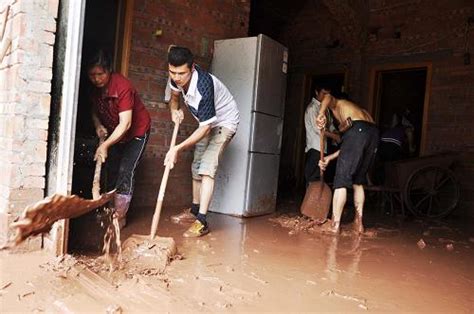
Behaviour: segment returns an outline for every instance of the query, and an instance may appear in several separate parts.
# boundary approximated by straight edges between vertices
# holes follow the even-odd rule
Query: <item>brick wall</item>
[[[26,204],[44,198],[46,150],[47,151],[48,122],[50,110],[50,97],[53,59],[53,48],[55,37],[58,0],[0,0],[0,15],[3,19],[7,6],[11,5],[5,37],[11,38],[12,44],[0,66],[0,211],[0,242],[6,238],[7,222],[19,214]],[[34,239],[29,247],[39,247],[41,239]]]
[[[474,80],[474,57],[469,66],[463,63],[466,42],[472,54],[474,50],[474,22],[465,41],[467,19],[474,16],[474,1],[459,0],[445,1],[414,0],[410,1],[402,0],[387,1],[381,0],[343,2],[332,0],[322,1],[307,1],[307,5],[292,21],[282,34],[280,40],[288,45],[290,53],[290,72],[296,73],[329,72],[333,70],[347,69],[349,75],[348,90],[352,98],[363,106],[367,106],[369,97],[369,71],[372,66],[397,63],[432,62],[433,73],[428,118],[426,154],[448,151],[462,152],[459,166],[463,175],[459,176],[462,186],[462,202],[458,213],[467,213],[474,216],[474,190],[470,181],[474,174],[472,166],[472,158],[474,150],[474,134],[471,130],[471,122],[474,118],[474,91],[472,87]],[[300,96],[288,94],[289,101]],[[294,120],[289,123],[297,126],[302,122]]]
[[[152,116],[152,125],[151,136],[142,162],[138,171],[136,187],[132,206],[139,207],[154,208],[163,170],[163,159],[169,147],[173,126],[170,120],[169,111],[163,100],[167,77],[167,49],[170,44],[186,46],[192,50],[196,57],[196,62],[206,69],[210,65],[212,54],[213,42],[218,39],[242,37],[247,36],[250,5],[250,0],[211,0],[193,1],[189,0],[169,1],[158,1],[134,0],[134,8],[131,53],[129,69],[129,77],[138,90]],[[171,172],[165,199],[165,206],[182,206],[189,205],[191,198],[191,179],[190,166],[192,159],[192,151],[187,151],[182,154],[176,168]],[[186,116],[178,134],[178,142],[183,140],[192,133],[197,125],[185,108]],[[157,29],[163,31],[161,36],[154,35]]]

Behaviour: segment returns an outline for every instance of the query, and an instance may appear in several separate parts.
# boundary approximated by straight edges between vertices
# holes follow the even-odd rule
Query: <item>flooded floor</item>
[[[389,217],[378,218],[368,222],[369,228],[367,235],[359,236],[346,232],[337,237],[304,230],[295,232],[295,228],[285,228],[270,219],[281,214],[245,219],[210,213],[209,221],[211,233],[202,238],[190,239],[181,236],[188,225],[171,223],[169,217],[177,211],[168,210],[163,213],[158,232],[160,236],[173,237],[177,244],[181,259],[174,260],[164,271],[134,273],[126,270],[95,274],[87,264],[69,256],[54,260],[43,253],[0,252],[0,312],[107,312],[183,311],[222,312],[266,311],[293,312],[310,311],[365,312],[433,312],[474,313],[474,232],[472,222],[451,220],[427,223],[419,220],[400,223]],[[151,213],[131,217],[129,224],[123,231],[125,238],[134,233],[144,234],[148,233],[151,217]]]

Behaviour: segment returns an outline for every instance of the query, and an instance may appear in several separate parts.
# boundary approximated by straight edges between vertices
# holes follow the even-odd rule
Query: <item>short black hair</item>
[[[185,47],[176,46],[172,46],[169,50],[168,55],[168,63],[172,65],[177,67],[182,65],[187,64],[189,68],[191,68],[194,62],[194,57],[190,49],[189,49]]]
[[[324,83],[320,83],[316,85],[315,84],[314,90],[315,88],[315,91],[319,92],[324,89],[325,90],[331,92],[333,91],[333,87],[329,84]]]
[[[320,83],[314,86],[315,91],[319,93],[323,89],[327,91],[334,97],[340,99],[349,99],[349,95],[347,93],[343,92],[336,86],[330,83]]]
[[[100,66],[101,67],[108,72],[112,72],[113,71],[112,60],[110,54],[106,51],[102,49],[100,49],[94,54],[89,59],[87,63],[87,69],[88,71],[94,67],[96,66]]]

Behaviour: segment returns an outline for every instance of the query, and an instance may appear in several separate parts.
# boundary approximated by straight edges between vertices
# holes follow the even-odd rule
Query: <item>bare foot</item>
[[[340,222],[333,222],[329,220],[327,222],[322,225],[321,226],[321,232],[326,234],[335,235],[339,235],[340,233]]]
[[[360,234],[364,234],[364,228],[362,220],[362,216],[361,216],[356,213],[352,227],[354,232]]]

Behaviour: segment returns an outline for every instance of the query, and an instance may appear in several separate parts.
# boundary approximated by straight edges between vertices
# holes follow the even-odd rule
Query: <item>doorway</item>
[[[87,1],[85,11],[84,30],[82,50],[82,59],[75,136],[74,162],[71,193],[87,199],[92,199],[92,181],[94,176],[95,164],[93,158],[98,142],[93,125],[91,114],[92,105],[89,100],[89,93],[91,86],[87,74],[87,61],[100,49],[106,51],[112,58],[115,71],[126,74],[126,69],[130,37],[132,1],[122,0],[102,0],[100,1]],[[68,251],[99,251],[105,230],[99,215],[102,209],[98,209],[88,214],[70,220],[68,235]]]
[[[421,151],[422,137],[423,129],[426,123],[424,120],[427,75],[428,69],[425,67],[418,68],[398,69],[378,71],[376,74],[376,81],[375,83],[377,87],[376,94],[375,112],[374,117],[379,128],[382,133],[395,125],[398,119],[403,119],[405,125],[411,125],[413,128],[413,150],[407,154],[407,157],[418,157]]]

